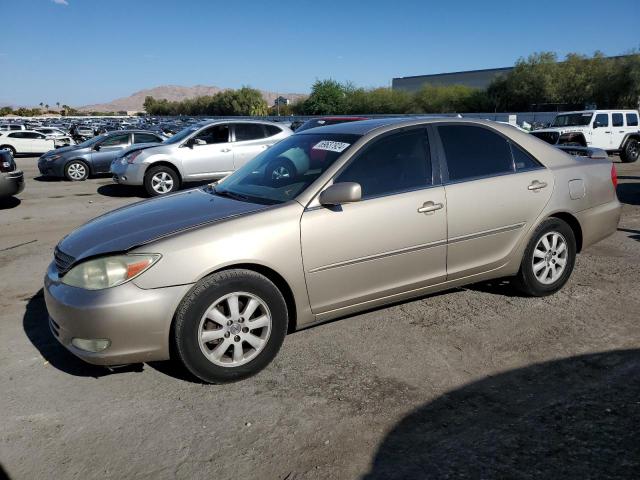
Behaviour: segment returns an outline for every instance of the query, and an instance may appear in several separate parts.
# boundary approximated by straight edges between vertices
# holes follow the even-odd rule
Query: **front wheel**
[[[527,296],[544,296],[552,294],[561,289],[568,280],[574,267],[576,254],[576,245],[575,236],[570,226],[562,220],[557,218],[549,218],[538,226],[525,250],[520,269],[515,280],[515,287]]]
[[[150,168],[147,172],[144,179],[144,185],[147,193],[151,196],[158,196],[167,194],[178,190],[180,185],[180,180],[178,174],[171,168],[162,165],[160,166]]]
[[[640,142],[636,139],[629,139],[620,153],[620,157],[623,163],[628,163],[635,162],[638,158],[640,154]]]
[[[173,334],[175,350],[180,360],[191,373],[207,383],[225,383],[243,379],[255,374],[267,366],[277,354],[284,340],[288,325],[288,313],[285,301],[280,291],[268,278],[254,271],[235,269],[214,274],[199,282],[183,300],[176,313]]]
[[[89,175],[89,169],[86,163],[78,160],[69,162],[65,167],[64,172],[65,178],[70,181],[83,181],[87,179]]]

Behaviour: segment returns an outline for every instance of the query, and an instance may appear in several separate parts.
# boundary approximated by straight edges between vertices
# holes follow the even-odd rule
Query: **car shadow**
[[[112,184],[101,185],[96,191],[103,196],[119,198],[128,198],[132,197],[139,198],[148,198],[148,196],[142,187],[124,185]]]
[[[640,205],[640,182],[636,183],[619,183],[616,190],[619,201],[626,204],[633,205]]]
[[[20,205],[21,204],[21,200],[19,198],[11,196],[11,197],[4,198],[0,199],[0,210],[6,210],[14,208]]]
[[[409,413],[384,437],[373,458],[366,480],[419,478],[440,479],[450,478],[575,479],[593,478],[604,479],[638,478],[640,469],[640,432],[636,427],[640,421],[640,349],[632,349],[590,354],[532,365],[487,377],[447,393]]]
[[[63,179],[65,178],[52,176],[44,175],[39,175],[41,176],[34,177],[33,180],[40,182],[52,183],[55,182],[62,182],[67,180]]]
[[[44,300],[43,290],[41,289],[28,300],[23,318],[23,328],[26,335],[42,356],[52,366],[70,375],[97,378],[117,373],[142,371],[142,364],[135,364],[113,369],[92,365],[85,362],[76,357],[63,347],[52,334],[48,324],[48,314]]]
[[[635,239],[633,240],[640,241],[640,230],[629,229],[625,228],[619,228],[616,230],[623,232],[631,234],[628,238]]]

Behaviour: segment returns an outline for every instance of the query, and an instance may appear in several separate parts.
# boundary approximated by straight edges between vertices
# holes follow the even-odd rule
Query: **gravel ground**
[[[41,288],[43,275],[58,240],[85,220],[138,199],[139,192],[112,185],[108,178],[94,179],[79,184],[38,179],[35,158],[18,158],[17,162],[27,175],[26,190],[16,199],[0,205],[0,464],[11,479],[60,478],[314,479],[319,478],[637,478],[640,467],[640,254],[640,163],[618,166],[620,178],[619,196],[625,205],[618,233],[581,253],[568,286],[554,296],[538,299],[518,298],[500,283],[477,285],[373,311],[289,335],[276,361],[258,376],[236,384],[216,386],[198,384],[169,362],[132,366],[114,372],[84,364],[59,346],[48,331]]]

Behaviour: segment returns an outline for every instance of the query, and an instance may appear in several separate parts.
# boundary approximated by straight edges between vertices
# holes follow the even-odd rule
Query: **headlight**
[[[135,159],[142,153],[142,150],[138,150],[131,153],[125,156],[121,162],[124,166],[125,163],[131,164],[134,163]]]
[[[124,283],[136,277],[148,269],[160,258],[160,254],[129,254],[98,258],[81,263],[70,270],[61,280],[64,284],[89,290],[98,290],[116,286]]]

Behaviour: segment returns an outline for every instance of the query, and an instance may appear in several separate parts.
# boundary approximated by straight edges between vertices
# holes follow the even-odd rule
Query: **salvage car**
[[[615,166],[608,160],[571,156],[530,135],[506,125],[481,120],[441,119],[379,119],[314,128],[291,136],[271,147],[217,184],[137,203],[98,217],[65,237],[55,248],[54,259],[46,272],[44,293],[53,334],[72,353],[92,364],[113,365],[176,358],[203,382],[227,382],[245,378],[265,368],[277,354],[287,332],[390,303],[485,280],[508,277],[524,295],[541,296],[556,293],[570,278],[578,252],[616,231],[621,209],[615,190],[617,180]],[[297,170],[294,176],[274,178],[268,171],[273,162],[293,155],[309,157],[309,170]],[[324,154],[314,166],[310,160],[315,150]]]
[[[11,151],[12,155],[42,153],[70,144],[72,141],[70,137],[50,138],[46,135],[42,133],[30,130],[0,132],[0,149],[5,149]]]
[[[243,120],[233,121],[220,120],[201,123],[184,129],[159,145],[145,148],[135,149],[112,163],[111,168],[114,182],[124,185],[143,185],[150,196],[166,195],[179,189],[183,182],[219,179],[229,174],[277,142],[293,134],[288,127],[271,122]]]
[[[22,171],[18,169],[13,157],[9,151],[4,149],[0,149],[0,200],[16,195],[23,191],[24,187],[24,175]]]
[[[125,149],[133,145],[154,145],[162,142],[166,138],[154,133],[142,130],[128,130],[111,132],[97,136],[77,145],[60,148],[49,151],[40,157],[38,164],[41,175],[65,178],[70,181],[82,181],[87,179],[90,175],[105,174],[109,173],[112,161]]]

